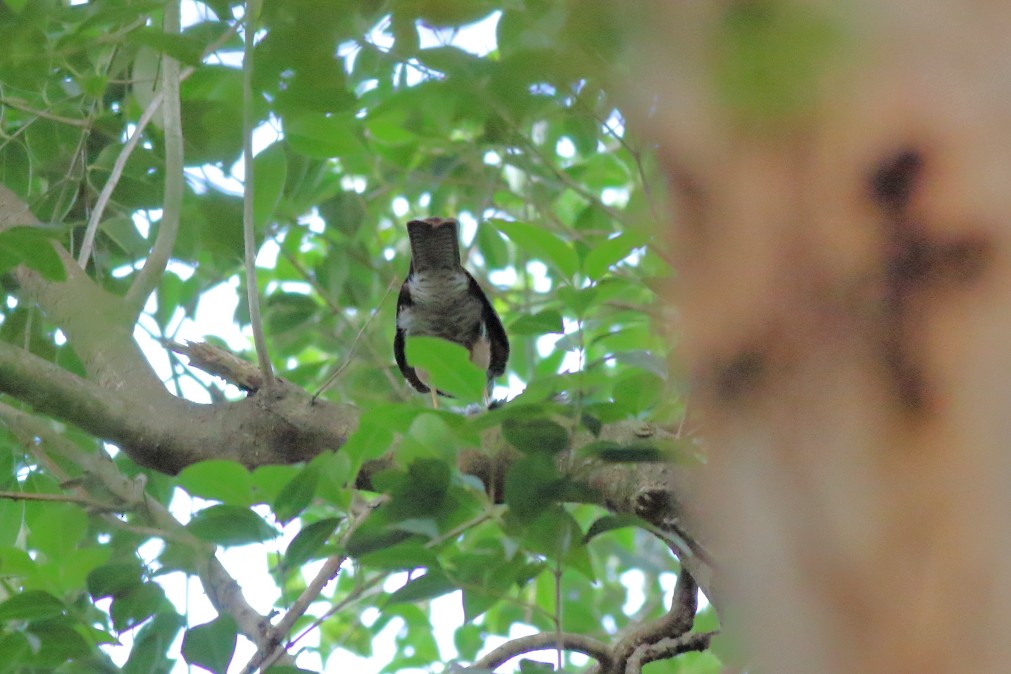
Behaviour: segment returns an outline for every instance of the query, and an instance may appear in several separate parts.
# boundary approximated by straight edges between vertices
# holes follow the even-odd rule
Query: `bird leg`
[[[430,387],[429,389],[433,406],[434,409],[438,409],[438,398],[437,393],[434,387]]]

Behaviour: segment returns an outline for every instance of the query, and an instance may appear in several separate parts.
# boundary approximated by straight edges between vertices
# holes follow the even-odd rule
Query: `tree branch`
[[[255,32],[260,6],[259,0],[246,0],[244,21],[245,25],[245,47],[242,67],[243,107],[243,154],[244,176],[243,209],[244,261],[247,299],[254,344],[265,387],[269,389],[274,385],[274,376],[267,349],[260,311],[259,296],[255,265],[257,249],[254,216],[255,177],[252,144],[253,122],[253,102],[252,79]]]
[[[159,502],[149,497],[145,491],[143,479],[130,479],[122,474],[104,452],[86,452],[56,433],[39,419],[0,402],[0,419],[25,445],[34,446],[38,443],[74,464],[100,484],[103,498],[114,497],[124,505],[124,509],[146,518],[158,531],[158,535],[187,545],[195,549],[202,560],[198,572],[206,593],[217,611],[227,613],[234,618],[241,632],[260,648],[265,643],[269,626],[267,618],[257,613],[245,599],[237,583],[226,571],[214,554],[214,546],[195,537]],[[80,492],[87,495],[86,480],[75,487]],[[285,659],[285,664],[293,664],[290,659]]]
[[[719,634],[719,630],[701,633],[688,633],[676,638],[665,638],[653,643],[641,645],[630,657],[622,674],[640,674],[644,665],[659,660],[671,658],[683,653],[704,651],[709,648],[712,638]]]
[[[533,635],[512,640],[495,649],[475,662],[471,669],[495,669],[514,657],[539,650],[553,649],[560,646],[562,649],[581,653],[593,658],[607,670],[611,665],[610,650],[606,644],[590,637],[581,634],[564,632],[560,633],[551,632]]]
[[[161,83],[165,162],[164,200],[161,220],[156,241],[142,268],[133,282],[125,297],[126,304],[130,305],[135,316],[142,311],[148,296],[158,285],[173,250],[179,226],[184,187],[184,159],[180,101],[180,71],[178,61],[166,53],[162,59],[162,74]],[[180,33],[180,0],[172,0],[165,7],[164,32],[173,35]]]
[[[698,585],[688,572],[682,567],[673,596],[670,610],[659,620],[637,626],[623,636],[613,648],[613,662],[610,668],[602,667],[600,671],[610,674],[625,674],[634,655],[661,642],[676,640],[687,634],[694,623],[698,602]]]
[[[213,458],[234,460],[250,467],[306,460],[326,449],[338,450],[357,424],[356,408],[320,401],[312,404],[308,393],[297,387],[280,381],[271,393],[262,392],[239,401],[202,405],[176,398],[162,387],[156,396],[137,395],[129,386],[114,391],[85,380],[34,355],[0,341],[0,391],[32,405],[36,410],[74,424],[97,437],[115,443],[137,463],[172,474],[197,461]]]
[[[77,264],[80,268],[84,269],[90,256],[97,230],[109,200],[118,183],[127,162],[146,128],[164,99],[165,91],[164,86],[153,97],[137,122],[134,132],[124,145],[116,159],[109,177],[100,193],[89,219]],[[217,50],[237,28],[237,23],[203,51],[202,58]],[[179,74],[178,81],[181,82],[188,78],[196,69],[191,65]]]
[[[297,462],[340,447],[358,425],[359,412],[355,407],[311,400],[306,392],[280,379],[272,391],[259,390],[243,400],[202,405],[176,398],[164,386],[133,339],[133,320],[121,300],[98,287],[59,246],[68,279],[54,284],[28,269],[17,269],[16,277],[28,301],[34,301],[61,328],[89,374],[86,381],[26,352],[7,345],[0,350],[0,390],[27,402],[102,439],[114,442],[137,463],[171,474],[196,461],[211,458],[233,459],[249,467]],[[598,494],[600,504],[617,513],[635,513],[664,531],[677,543],[682,566],[695,578],[714,605],[721,606],[714,586],[712,561],[698,542],[696,515],[684,506],[694,502],[692,488],[698,481],[697,469],[669,464],[613,464],[581,456],[565,472]],[[479,477],[494,494],[502,494],[502,482],[515,453],[494,428],[483,436],[481,449],[462,451],[458,459],[461,472]],[[644,440],[673,441],[675,436],[663,428],[639,422],[606,424],[597,439],[584,431],[572,444],[577,448],[595,439],[614,441],[620,445],[641,444]],[[39,223],[20,200],[0,184],[0,227]],[[369,486],[371,473],[389,464],[382,460],[366,465],[355,484]]]
[[[311,604],[318,599],[323,590],[338,574],[342,565],[348,558],[347,554],[339,552],[326,560],[314,578],[305,588],[288,609],[278,623],[270,629],[266,645],[260,648],[243,669],[246,674],[253,674],[257,668],[267,669],[278,661],[289,645],[282,644],[294,627],[296,622],[305,614]],[[372,508],[362,508],[354,520],[344,531],[342,537],[345,541],[370,512]]]

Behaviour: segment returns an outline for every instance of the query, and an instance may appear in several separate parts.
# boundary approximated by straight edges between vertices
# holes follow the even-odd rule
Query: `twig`
[[[669,611],[660,619],[638,626],[623,636],[613,648],[613,663],[610,668],[601,668],[602,672],[609,674],[624,674],[629,671],[627,667],[634,654],[662,641],[677,639],[687,634],[693,625],[698,603],[698,586],[693,577],[682,567],[674,593]]]
[[[144,131],[161,104],[164,97],[164,89],[160,89],[152,98],[137,123],[134,132],[124,145],[114,163],[113,168],[101,192],[89,219],[78,260],[78,265],[84,269],[91,254],[98,227],[112,193],[118,184],[128,159],[137,145]],[[234,24],[203,52],[202,58],[215,51],[234,33],[238,24]],[[179,74],[179,83],[185,80],[197,69],[190,65]]]
[[[355,337],[344,360],[338,367],[324,382],[316,392],[312,395],[312,402],[315,403],[316,399],[343,373],[353,360],[358,345],[363,335],[376,316],[379,314],[382,307],[397,282],[397,278],[393,278],[389,284],[377,307],[361,327]]]
[[[255,392],[263,387],[262,374],[255,366],[243,359],[225,350],[208,343],[187,341],[183,344],[169,340],[162,340],[163,345],[171,351],[188,357],[190,366],[222,379],[244,391]]]
[[[31,107],[23,100],[16,98],[4,98],[0,100],[0,105],[10,107],[32,115],[65,124],[82,128],[90,128],[92,120],[86,119],[73,118],[62,116],[43,110],[35,109]]]
[[[580,634],[563,632],[559,635],[554,633],[543,633],[515,639],[500,646],[484,656],[474,663],[472,669],[495,669],[514,657],[535,651],[553,648],[559,645],[566,650],[582,653],[594,659],[601,664],[603,671],[608,671],[612,665],[610,650],[606,644],[590,637]]]
[[[319,282],[298,260],[293,254],[282,248],[281,253],[307,283],[309,283],[329,309],[332,315],[340,320],[346,325],[350,323],[339,307],[330,299],[325,288],[321,286]],[[394,391],[400,390],[400,384],[392,374],[389,368],[380,368]],[[371,355],[379,361],[380,357],[370,343],[368,347]]]
[[[121,506],[117,506],[97,501],[89,498],[63,494],[41,493],[0,491],[0,499],[31,501],[40,501],[74,503],[99,511],[110,512],[121,512],[126,509]]]
[[[641,645],[629,658],[622,674],[641,674],[643,665],[659,660],[671,658],[683,653],[695,651],[704,651],[709,648],[712,638],[720,633],[717,629],[709,632],[695,633],[688,633],[676,638],[665,638],[653,643]]]
[[[138,121],[134,132],[124,145],[114,163],[109,177],[100,193],[88,222],[77,262],[82,269],[86,268],[88,260],[91,255],[98,227],[112,193],[119,181],[125,168],[127,161],[138,143],[145,128],[159,108],[163,97],[163,92],[159,92],[151,100]]]
[[[387,578],[389,573],[379,575],[360,585],[351,592],[342,600],[333,605],[319,617],[314,620],[294,638],[288,644],[289,648],[319,627],[324,622],[332,616],[340,612],[355,601],[365,596],[366,591],[374,588]]]
[[[178,61],[165,52],[162,59],[162,76],[161,83],[165,160],[164,198],[162,216],[156,240],[143,266],[125,296],[126,303],[132,307],[135,316],[143,310],[147,297],[159,283],[172,252],[178,231],[184,191],[184,158],[180,103],[180,70]],[[180,31],[180,0],[173,0],[165,6],[164,23],[164,33],[176,36]]]
[[[227,572],[215,556],[213,546],[198,539],[177,520],[162,504],[148,496],[142,480],[131,479],[123,475],[105,452],[86,452],[56,433],[39,419],[0,402],[0,419],[19,440],[32,447],[35,454],[42,454],[48,469],[66,483],[67,478],[64,472],[41,451],[46,446],[63,459],[75,464],[84,472],[101,484],[103,495],[114,497],[148,520],[165,538],[179,541],[192,547],[203,560],[198,570],[206,593],[217,611],[228,613],[235,619],[241,633],[259,646],[264,643],[269,622],[246,601],[237,583]],[[78,492],[84,494],[89,492],[82,486],[77,486]],[[285,656],[283,664],[293,664],[293,660]]]
[[[256,20],[259,15],[260,0],[247,0],[245,4],[245,46],[243,62],[243,150],[244,172],[243,217],[245,272],[247,299],[254,344],[265,388],[271,388],[274,383],[274,375],[267,351],[266,340],[261,318],[255,266],[256,250],[253,202],[255,183],[252,145],[253,117],[252,106],[253,102],[252,81],[254,42],[256,27]]]

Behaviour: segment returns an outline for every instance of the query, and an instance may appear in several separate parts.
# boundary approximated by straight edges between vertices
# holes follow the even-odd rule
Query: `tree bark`
[[[1011,14],[1006,6],[976,2],[932,4],[895,1],[882,3],[671,3],[650,42],[647,85],[636,91],[642,123],[654,132],[679,212],[673,227],[679,285],[669,296],[683,311],[687,365],[695,377],[693,397],[712,457],[703,491],[712,523],[733,627],[746,637],[757,670],[786,673],[1011,671],[1011,577],[1007,572],[1011,538],[1006,522],[1011,511],[1011,348],[1011,133],[1011,45],[1005,33]]]

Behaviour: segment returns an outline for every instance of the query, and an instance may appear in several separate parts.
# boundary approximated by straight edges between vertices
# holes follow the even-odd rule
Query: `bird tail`
[[[438,269],[455,269],[461,266],[458,236],[458,224],[456,220],[432,217],[422,220],[412,220],[407,225],[412,252],[412,266],[417,273]]]

